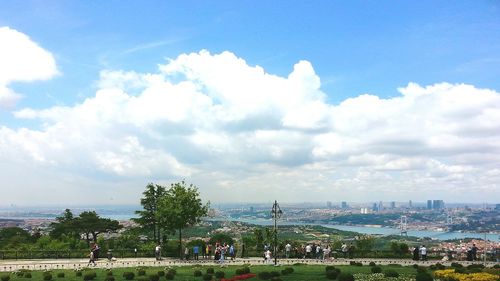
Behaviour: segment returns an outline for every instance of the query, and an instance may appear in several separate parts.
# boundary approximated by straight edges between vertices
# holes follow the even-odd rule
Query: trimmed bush
[[[416,281],[433,281],[433,278],[429,273],[422,271],[418,272],[417,271],[416,277]]]
[[[215,277],[219,279],[224,278],[225,274],[223,271],[218,271],[216,272],[215,273]]]
[[[115,281],[115,280],[114,276],[110,275],[109,275],[103,280],[108,281]]]
[[[173,275],[176,275],[177,271],[176,273],[176,269],[172,268],[171,268],[167,270],[167,273],[169,273]]]
[[[160,277],[158,274],[153,274],[149,275],[149,281],[159,281]]]
[[[139,276],[137,279],[137,281],[149,281],[148,277],[146,276]]]
[[[2,275],[0,278],[1,281],[9,281],[10,280],[10,276],[8,275]]]
[[[288,267],[284,269],[281,271],[282,276],[283,275],[287,275],[290,274],[294,272],[294,269],[292,267]]]
[[[25,278],[32,278],[32,276],[31,272],[27,272],[22,276]]]
[[[244,274],[243,271],[243,269],[241,268],[237,268],[235,271],[235,275],[240,275]]]
[[[64,278],[65,277],[65,273],[63,272],[58,272],[57,275],[58,278]]]
[[[272,277],[270,272],[264,271],[259,273],[258,274],[258,278],[262,280],[267,280],[272,278],[270,277]]]
[[[96,272],[88,272],[83,275],[83,279],[86,281],[93,280],[95,279],[97,275],[96,276]]]
[[[463,265],[459,263],[456,262],[452,262],[451,265],[451,267],[456,268],[463,268]]]
[[[213,276],[212,274],[207,274],[203,275],[202,279],[205,281],[209,281],[212,280]]]
[[[44,273],[43,275],[43,279],[44,281],[48,281],[52,280],[52,274],[50,273]]]
[[[145,276],[146,275],[146,271],[143,269],[138,269],[137,272],[138,276]]]
[[[350,261],[350,265],[354,266],[355,264],[356,266],[356,262],[354,261]]]
[[[335,270],[330,270],[326,272],[326,278],[332,280],[338,279],[337,278],[340,273],[338,269],[333,269]]]
[[[157,274],[160,278],[161,277],[165,275],[165,272],[163,271],[158,271]]]
[[[75,275],[77,276],[75,277],[81,277],[83,275],[82,271],[76,271]]]
[[[199,270],[195,270],[194,272],[194,276],[197,277],[202,276],[202,272]]]
[[[417,264],[413,264],[412,266],[413,268],[418,269],[419,267],[419,265]]]
[[[500,264],[495,264],[493,267],[493,268],[498,269],[500,268]]]
[[[335,269],[335,267],[331,265],[329,265],[325,267],[325,271],[330,271]]]
[[[342,272],[338,275],[337,279],[340,281],[354,281],[354,277],[353,274],[344,272]]]
[[[109,270],[109,271],[106,272],[106,276],[113,276],[113,272]]]
[[[281,281],[283,280],[279,277],[274,277],[270,280],[273,281]]]
[[[372,261],[369,263],[369,266],[374,267],[372,266],[376,266],[376,263]]]
[[[206,273],[209,274],[214,274],[215,271],[214,268],[207,268]]]
[[[272,271],[271,273],[270,271],[271,277],[272,278],[281,276],[280,272],[276,271]]]
[[[385,270],[384,272],[384,276],[387,277],[397,277],[395,278],[399,277],[399,273],[394,270],[392,270],[388,269],[390,270]]]
[[[123,276],[126,280],[133,280],[135,276],[136,275],[132,272],[125,272],[124,271]]]
[[[372,267],[371,268],[371,272],[374,273],[382,273],[382,268],[379,266],[374,266]]]
[[[175,276],[176,275],[171,272],[167,272],[165,275],[165,279],[169,280],[173,280]]]
[[[484,269],[484,265],[482,264],[471,264],[467,266],[467,269],[471,269],[475,268],[480,269]]]
[[[251,272],[249,267],[248,266],[244,266],[246,267],[243,267],[243,274],[249,274]]]

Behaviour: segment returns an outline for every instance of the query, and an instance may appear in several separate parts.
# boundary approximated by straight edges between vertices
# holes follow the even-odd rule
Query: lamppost
[[[281,210],[276,200],[275,199],[271,212],[271,214],[274,220],[274,253],[273,251],[274,257],[274,265],[277,266],[277,221],[281,216],[283,212]]]

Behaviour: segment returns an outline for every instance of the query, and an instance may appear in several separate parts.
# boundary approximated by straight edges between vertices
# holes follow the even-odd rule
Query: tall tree
[[[183,181],[177,183],[171,184],[171,187],[167,190],[165,195],[160,198],[158,209],[158,213],[165,224],[169,226],[169,228],[177,230],[179,235],[179,257],[182,257],[182,230],[197,223],[199,223],[202,217],[207,215],[209,207],[209,203],[204,205],[201,200],[197,187],[192,184],[188,185]]]
[[[98,234],[105,232],[111,231],[115,231],[122,228],[118,221],[99,217],[95,211],[84,211],[75,219],[75,223],[78,227],[81,233],[85,234],[87,244],[90,244],[91,238],[95,244],[97,241]]]
[[[56,222],[50,224],[51,227],[50,236],[54,238],[60,238],[64,235],[68,235],[75,238],[80,238],[80,233],[73,214],[70,209],[65,209],[64,213],[60,217],[56,217]]]
[[[143,192],[144,197],[140,200],[142,207],[143,205],[143,210],[138,211],[134,212],[139,215],[139,218],[131,219],[140,225],[145,229],[153,232],[154,241],[159,242],[161,239],[161,230],[162,226],[160,222],[161,219],[158,215],[158,203],[161,197],[165,195],[166,191],[166,188],[162,186],[150,183],[146,186],[146,190]]]

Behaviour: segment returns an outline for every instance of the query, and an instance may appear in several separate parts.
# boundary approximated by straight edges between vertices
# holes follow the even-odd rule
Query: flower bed
[[[415,276],[406,274],[400,274],[399,277],[386,277],[384,273],[375,273],[371,274],[359,273],[355,273],[354,276],[355,281],[415,281]]]
[[[458,273],[453,269],[447,269],[445,270],[438,270],[434,272],[434,276],[440,279],[450,281],[496,281],[498,280],[498,276],[488,273],[483,272],[477,273],[472,273],[468,274],[462,273]]]
[[[252,278],[258,275],[252,273],[248,273],[248,274],[237,275],[232,277],[233,278],[226,279],[222,278],[221,281],[233,281],[244,280]]]

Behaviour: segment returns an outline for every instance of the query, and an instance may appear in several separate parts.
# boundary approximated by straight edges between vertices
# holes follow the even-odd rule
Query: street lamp
[[[280,208],[279,205],[275,199],[271,212],[272,217],[274,220],[274,264],[276,267],[277,263],[277,220],[281,217],[283,213]]]

